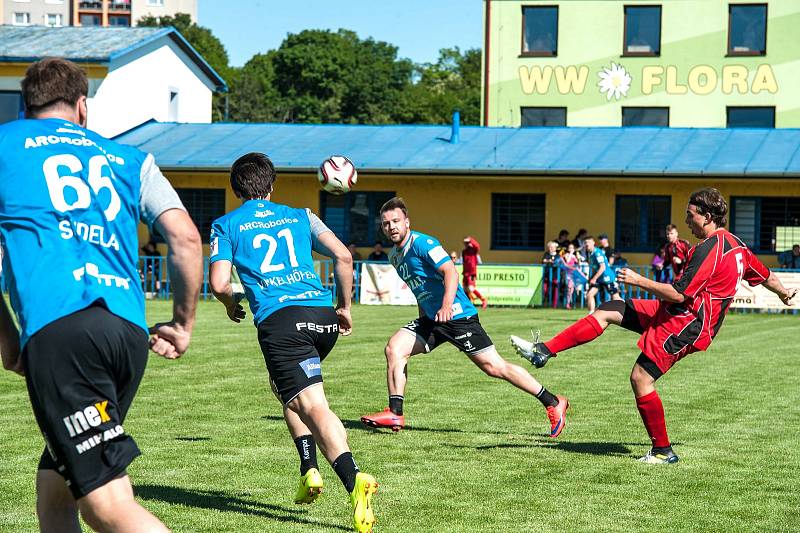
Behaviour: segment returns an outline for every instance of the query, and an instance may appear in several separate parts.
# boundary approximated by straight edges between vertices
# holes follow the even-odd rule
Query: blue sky
[[[416,62],[434,62],[438,56],[438,50],[445,47],[478,48],[482,47],[482,0],[198,0],[199,24],[211,29],[226,47],[232,65],[241,66],[254,54],[277,48],[288,33],[296,33],[305,29],[332,29],[345,28],[355,31],[361,38],[372,37],[399,46],[399,57],[406,57]]]

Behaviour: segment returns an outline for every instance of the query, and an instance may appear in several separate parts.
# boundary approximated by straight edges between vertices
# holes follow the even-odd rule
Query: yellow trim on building
[[[27,69],[31,63],[19,62],[0,62],[0,77],[15,77],[24,78]],[[108,73],[108,66],[95,63],[86,63],[76,62],[86,73],[89,79],[102,79],[106,77]]]

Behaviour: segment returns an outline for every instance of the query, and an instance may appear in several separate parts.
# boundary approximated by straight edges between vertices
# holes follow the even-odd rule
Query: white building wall
[[[211,123],[212,92],[167,45],[109,72],[93,97],[89,99],[88,127],[106,137],[112,137],[152,119],[163,122]],[[170,92],[177,92],[177,104],[170,101]]]
[[[197,0],[164,0],[160,1],[140,0],[133,0],[131,3],[131,11],[133,26],[142,17],[147,15],[159,17],[167,15],[172,16],[178,13],[186,13],[190,15],[193,22],[197,23]]]

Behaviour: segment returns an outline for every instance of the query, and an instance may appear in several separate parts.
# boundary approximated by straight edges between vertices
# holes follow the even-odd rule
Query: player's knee
[[[113,505],[101,498],[82,498],[79,502],[80,513],[84,521],[95,531],[106,531],[113,529],[115,518],[115,509],[117,506]]]
[[[387,361],[401,361],[408,356],[400,350],[397,349],[397,347],[390,343],[385,346],[384,351]]]
[[[654,378],[646,371],[638,365],[635,365],[631,372],[630,379],[631,386],[634,392],[639,392],[643,389],[649,389],[655,382]]]
[[[490,361],[484,363],[480,365],[481,370],[486,374],[491,377],[496,378],[501,378],[505,377],[505,368],[506,364],[504,361],[500,362],[496,361]]]

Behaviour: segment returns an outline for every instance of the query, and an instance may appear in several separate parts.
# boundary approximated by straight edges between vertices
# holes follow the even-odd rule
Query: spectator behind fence
[[[458,255],[456,251],[451,251],[450,256],[452,261],[456,264],[462,264],[462,260]]]
[[[659,247],[655,252],[651,261],[651,268],[654,280],[660,283],[664,283],[668,281],[668,272],[665,268],[664,255],[663,247]]]
[[[800,244],[794,244],[791,250],[787,250],[779,255],[778,258],[781,268],[792,269],[800,269]]]
[[[557,251],[560,256],[566,251],[568,244],[570,244],[569,236],[570,234],[568,230],[562,229],[559,233],[557,240],[556,239],[557,245]]]
[[[551,241],[547,243],[547,249],[543,255],[541,261],[544,267],[543,270],[544,290],[545,298],[553,298],[553,290],[556,285],[557,273],[558,268],[556,262],[560,257],[557,251],[558,247],[558,243],[555,241]]]
[[[156,293],[160,293],[161,289],[161,272],[160,270],[162,257],[153,240],[150,240],[140,249],[144,255],[144,264],[143,275],[144,289],[146,293],[151,292],[147,289],[154,289]],[[150,281],[148,284],[148,273],[150,276]]]
[[[581,286],[586,282],[586,276],[581,272],[580,265],[580,256],[576,254],[576,248],[573,243],[569,243],[564,254],[558,258],[557,262],[561,271],[562,280],[564,280],[567,289],[566,298],[566,309],[571,309],[576,285]]]
[[[575,246],[576,253],[580,255],[585,255],[583,254],[584,248],[584,241],[588,234],[588,230],[584,228],[580,228],[577,233],[576,237],[572,242]]]
[[[368,259],[369,261],[380,262],[388,262],[388,255],[384,252],[382,242],[376,242],[373,251],[369,254]]]
[[[353,261],[360,261],[363,259],[361,255],[357,250],[357,248],[356,244],[351,242],[347,247],[352,257]]]

